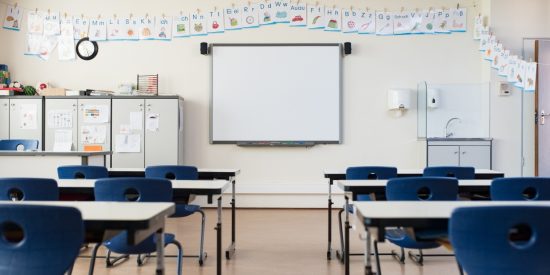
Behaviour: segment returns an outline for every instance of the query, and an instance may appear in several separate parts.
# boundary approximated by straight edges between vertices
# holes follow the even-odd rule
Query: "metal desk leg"
[[[372,254],[371,243],[371,235],[368,230],[366,230],[365,247],[365,274],[368,275],[373,275],[377,274],[372,270],[372,257],[371,252]]]
[[[331,247],[332,235],[332,204],[333,206],[332,197],[332,192],[331,192],[333,181],[332,179],[329,179],[328,192],[328,240],[327,259],[331,260],[332,251]]]
[[[217,275],[221,275],[222,273],[221,269],[222,259],[222,247],[221,249],[222,241],[222,198],[221,194],[218,200],[218,205],[217,209],[218,219],[216,227],[217,235],[217,260],[216,258]]]
[[[236,193],[235,188],[236,182],[234,177],[231,177],[230,180],[232,184],[232,198],[230,203],[231,205],[231,218],[232,222],[231,229],[231,242],[230,246],[226,249],[225,254],[227,260],[231,259],[231,258],[235,253],[236,247],[235,249],[236,235],[236,210],[235,197],[236,199],[235,191]]]
[[[161,228],[155,233],[156,241],[157,260],[156,275],[164,275],[164,228]]]
[[[349,213],[348,209],[349,205],[349,200],[348,196],[345,196],[345,211],[346,215],[345,226],[345,234],[344,257],[345,271],[345,275],[349,275],[350,273],[350,266],[349,259],[350,255],[349,248],[349,232],[350,228],[349,217]]]

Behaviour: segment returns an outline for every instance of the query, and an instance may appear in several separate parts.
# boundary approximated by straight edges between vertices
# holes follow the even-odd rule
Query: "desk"
[[[213,195],[219,195],[217,202],[217,224],[215,229],[217,232],[217,274],[221,275],[222,249],[221,250],[222,236],[222,193],[229,188],[229,181],[225,180],[212,180],[208,181],[202,180],[172,180],[173,195],[175,199],[180,196],[188,194],[205,195],[209,197],[209,203],[211,203]],[[58,185],[61,194],[93,194],[95,183],[96,180],[76,179],[61,180],[57,179]]]
[[[332,205],[334,204],[332,200],[332,186],[335,180],[346,180],[345,169],[331,169],[324,172],[324,177],[329,179],[328,192],[328,242],[327,259],[331,260],[332,251],[331,247],[332,237]],[[476,169],[476,179],[490,179],[504,177],[504,173],[496,171],[484,169]],[[398,169],[398,177],[418,177],[423,175],[423,169]]]
[[[0,174],[3,177],[36,177],[57,178],[57,167],[65,165],[93,165],[106,166],[106,156],[110,155],[111,151],[89,152],[79,152],[75,151],[71,152],[30,151],[0,151]],[[34,169],[39,166],[42,169]]]
[[[389,227],[412,227],[416,229],[446,229],[452,213],[456,208],[463,207],[496,206],[545,206],[550,207],[550,202],[530,202],[526,201],[522,202],[484,201],[417,201],[413,202],[409,201],[372,201],[368,202],[355,202],[356,214],[359,220],[364,226],[367,235],[365,247],[367,251],[365,252],[366,258],[365,269],[367,274],[372,274],[370,238],[372,234],[379,241],[384,241],[385,229]],[[346,274],[349,274],[349,259],[346,263]],[[346,257],[350,258],[346,251]]]
[[[230,259],[234,254],[236,250],[236,191],[235,187],[236,183],[236,176],[241,173],[239,169],[220,169],[198,168],[199,178],[201,180],[221,179],[230,181],[232,185],[231,199],[230,203],[231,207],[231,243],[225,252],[226,259]],[[109,177],[145,177],[145,168],[109,168]]]
[[[157,252],[157,265],[156,274],[164,274],[164,240],[163,236],[166,217],[172,215],[175,211],[175,207],[174,203],[142,203],[120,202],[25,202],[0,202],[0,204],[10,204],[56,206],[75,207],[81,212],[86,233],[86,242],[102,242],[111,238],[123,231],[128,231],[128,237],[127,241],[128,245],[135,245],[144,240],[152,234],[156,234]]]

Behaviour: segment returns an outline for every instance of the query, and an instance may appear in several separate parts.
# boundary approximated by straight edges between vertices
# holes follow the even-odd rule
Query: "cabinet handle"
[[[143,107],[143,104],[140,104],[137,106],[142,107]]]
[[[463,154],[463,155],[467,153],[465,151],[461,153]]]
[[[458,154],[458,151],[457,151],[455,152],[454,153],[454,154]]]
[[[151,107],[151,104],[148,104],[145,106],[150,107]]]

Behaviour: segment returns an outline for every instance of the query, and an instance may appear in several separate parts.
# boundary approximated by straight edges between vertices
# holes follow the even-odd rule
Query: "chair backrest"
[[[351,167],[347,168],[346,173],[346,179],[351,180],[366,180],[373,179],[371,180],[382,179],[388,179],[397,177],[397,168],[393,167],[373,166],[361,166],[359,167]]]
[[[449,201],[456,200],[458,196],[458,180],[453,178],[439,177],[413,177],[409,178],[397,178],[389,180],[386,187],[386,196],[387,200],[400,201],[416,201],[420,200],[441,201]]]
[[[18,274],[22,275],[41,274],[62,274],[70,268],[78,255],[84,240],[84,227],[80,211],[75,208],[67,207],[28,205],[13,205],[0,205],[0,224],[1,228],[0,249],[0,274]]]
[[[492,200],[508,201],[525,200],[550,200],[550,178],[539,178],[504,178],[494,179],[492,182],[490,191]]]
[[[61,179],[92,179],[107,178],[109,177],[107,168],[103,166],[93,166],[75,165],[73,166],[61,166],[57,168],[58,178]]]
[[[449,230],[450,238],[457,260],[469,275],[479,275],[524,274],[535,275],[550,274],[550,266],[548,262],[547,250],[550,245],[550,222],[546,217],[550,217],[550,207],[524,206],[495,206],[491,207],[467,207],[456,209],[453,213],[449,222]]]
[[[161,178],[173,180],[198,180],[198,170],[196,167],[192,166],[165,165],[161,166],[150,166],[145,169],[145,176],[148,178]]]
[[[432,177],[453,177],[459,179],[475,179],[475,168],[473,167],[446,166],[440,166],[438,167],[426,167],[423,172],[423,176]]]
[[[0,178],[0,200],[7,201],[5,200],[18,201],[24,200],[27,201],[55,201],[59,199],[59,194],[57,182],[52,179],[30,178]]]
[[[11,151],[17,151],[20,146],[19,151],[31,150],[38,150],[39,142],[38,140],[17,140],[14,139],[10,140],[0,140],[0,150]]]
[[[172,185],[171,181],[164,179],[142,178],[108,178],[106,179],[100,179],[95,182],[94,194],[96,201],[125,201],[148,202],[172,202]]]

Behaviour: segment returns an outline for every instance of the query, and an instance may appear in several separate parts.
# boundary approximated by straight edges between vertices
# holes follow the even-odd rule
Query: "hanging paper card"
[[[342,32],[347,33],[354,33],[358,31],[358,15],[359,17],[358,11],[353,10],[349,9],[351,10],[342,10]]]
[[[420,29],[420,33],[427,34],[434,34],[435,32],[435,25],[436,12],[430,9],[422,12],[422,23]]]
[[[178,16],[174,17],[173,22],[173,37],[175,38],[188,37],[190,34],[190,18],[188,15],[184,14],[180,14],[180,16]]]
[[[501,59],[501,53],[504,51],[503,46],[501,43],[497,43],[497,44],[494,48],[494,50],[492,56],[492,60],[491,67],[495,69],[498,69],[500,65]]]
[[[434,23],[435,33],[450,33],[451,16],[451,12],[448,10],[438,10],[437,9]]]
[[[518,56],[510,56],[508,61],[507,74],[507,81],[511,83],[515,83],[517,80],[515,77],[519,59],[518,60]]]
[[[507,68],[509,64],[510,52],[510,50],[505,50],[501,52],[501,56],[498,71],[498,75],[501,76],[506,77],[507,75]]]
[[[324,24],[325,22],[324,20],[325,10],[324,6],[320,6],[316,5],[317,6],[308,6],[308,12],[307,16],[308,28],[311,29],[317,29],[324,28]]]
[[[418,11],[412,11],[408,12],[409,16],[410,16],[411,24],[410,34],[422,34],[423,32],[423,26],[422,28],[423,20],[423,13]]]
[[[536,84],[537,78],[537,63],[535,62],[530,62],[526,64],[525,82],[524,87],[524,91],[535,91]]]
[[[121,30],[125,33],[126,39],[131,40],[139,40],[139,19],[132,16],[128,17],[123,19]]]
[[[73,20],[74,34],[74,38],[75,40],[79,40],[85,37],[88,37],[89,23],[89,19],[82,17],[75,17]]]
[[[277,23],[289,23],[290,21],[289,10],[290,12],[290,1],[288,0],[275,0],[273,3],[274,11],[275,15],[274,20]]]
[[[40,46],[39,55],[43,60],[49,60],[51,54],[57,45],[58,41],[58,37],[56,36],[43,36],[42,39]]]
[[[7,5],[6,14],[3,27],[7,29],[15,30],[19,31],[20,29],[21,21],[23,13],[22,9],[17,5],[13,6],[14,5]]]
[[[410,12],[402,12],[398,13],[394,13],[393,18],[394,16],[394,21],[393,26],[394,24],[394,29],[393,33],[397,35],[410,34],[414,26],[410,16]]]
[[[290,26],[297,27],[303,27],[307,26],[307,4],[298,2],[299,3],[292,3],[290,7],[289,15],[290,21]]]
[[[225,28],[224,21],[224,16],[223,11],[219,10],[215,10],[208,13],[207,28],[207,32],[210,33],[220,33],[224,32]]]
[[[453,32],[466,32],[467,28],[467,10],[464,8],[460,8],[458,9],[451,9],[450,14],[451,12],[451,18],[450,31]]]
[[[110,40],[123,40],[126,38],[122,29],[121,19],[114,17],[108,20],[107,21],[107,31],[108,35],[107,39]]]
[[[83,122],[92,124],[105,123],[109,122],[110,110],[108,105],[85,105],[82,110]]]
[[[39,55],[40,51],[40,47],[42,40],[42,35],[32,34],[28,34],[27,37],[27,46],[26,50],[25,55]]]
[[[339,8],[326,8],[325,11],[325,31],[341,31],[341,13]]]
[[[480,40],[481,38],[482,32],[484,28],[483,23],[483,18],[480,13],[477,17],[476,15],[474,26],[474,31],[473,36],[474,40]]]
[[[393,14],[389,12],[377,12],[376,15],[376,34],[379,35],[393,35]]]
[[[87,125],[81,127],[80,139],[82,144],[104,144],[106,139],[107,134],[107,130],[106,125]]]
[[[265,2],[261,3],[258,4],[259,14],[259,24],[261,25],[265,25],[274,24],[275,22],[273,16],[274,18],[274,9],[272,4],[271,1],[267,0]]]
[[[27,16],[28,20],[27,21],[27,29],[29,34],[38,34],[42,35],[44,31],[44,19],[45,13],[41,11],[30,11]]]
[[[155,39],[158,40],[163,40],[168,41],[172,39],[172,18],[163,16],[158,18],[155,27]]]
[[[51,110],[48,112],[47,127],[53,129],[68,128],[72,128],[73,123],[72,122],[73,117],[72,112],[72,110],[68,109],[62,110],[64,109],[59,109],[61,110]]]
[[[207,29],[206,24],[207,26],[207,21],[205,15],[198,12],[191,14],[190,26],[191,25],[190,31],[190,35],[193,36],[207,35]]]
[[[140,18],[139,23],[139,39],[142,40],[153,40],[154,38],[155,24],[155,17],[151,17],[148,16]]]
[[[73,60],[76,58],[74,36],[73,17],[64,17],[61,21],[61,35],[59,36],[58,55],[59,60],[63,60],[64,61],[69,60]]]
[[[44,20],[44,35],[50,36],[53,35],[59,35],[60,33],[60,21],[59,12],[48,12],[45,17]]]
[[[358,33],[361,34],[373,34],[376,32],[375,23],[375,12],[372,12],[361,10],[358,13],[358,23],[357,21],[358,29]]]
[[[525,82],[525,77],[527,62],[523,60],[519,60],[517,64],[515,75],[516,82],[513,85],[519,88],[524,88]]]
[[[259,27],[259,12],[258,5],[256,4],[252,4],[248,5],[245,5],[241,7],[242,15],[242,21],[241,23],[243,28],[254,28]]]
[[[225,28],[228,30],[234,30],[241,29],[242,27],[242,14],[240,8],[236,7],[231,7],[233,8],[226,8],[224,11],[224,16]]]
[[[102,19],[91,19],[90,22],[89,32],[90,34],[90,40],[93,41],[103,41],[107,40],[107,27],[106,20]]]
[[[483,52],[487,51],[487,50],[489,47],[489,41],[491,37],[490,35],[490,31],[489,27],[484,27],[481,32],[480,39],[480,43],[479,50]]]
[[[493,61],[494,57],[494,53],[496,48],[498,45],[497,39],[496,36],[492,35],[491,35],[489,39],[488,47],[486,51],[485,50],[485,55],[484,59],[489,61]]]

